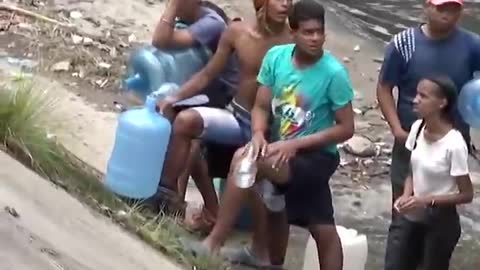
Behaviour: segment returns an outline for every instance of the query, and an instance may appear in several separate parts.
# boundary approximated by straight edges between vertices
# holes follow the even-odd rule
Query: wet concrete
[[[330,5],[342,10],[347,16],[367,33],[383,41],[389,41],[392,35],[399,32],[405,28],[416,25],[422,21],[424,1],[412,0],[364,0],[360,1],[356,0],[324,0]],[[480,14],[480,1],[476,0],[467,0],[465,6],[464,15],[460,24],[473,32],[480,33],[480,17],[477,15]]]

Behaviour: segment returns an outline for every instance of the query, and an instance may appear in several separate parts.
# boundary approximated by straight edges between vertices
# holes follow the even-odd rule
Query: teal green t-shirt
[[[260,84],[266,86],[272,90],[272,113],[275,121],[271,130],[273,140],[284,140],[309,135],[331,127],[335,124],[335,111],[349,103],[353,97],[353,92],[348,73],[345,67],[329,52],[325,50],[322,57],[314,64],[306,68],[299,69],[294,65],[292,58],[295,46],[294,44],[274,46],[265,54],[257,79]],[[325,146],[326,150],[337,154],[337,145],[333,143]]]

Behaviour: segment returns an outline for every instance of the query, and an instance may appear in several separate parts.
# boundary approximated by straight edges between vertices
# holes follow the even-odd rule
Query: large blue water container
[[[152,92],[156,90],[165,83],[174,83],[178,85],[182,85],[191,77],[205,66],[212,54],[206,47],[198,45],[192,47],[186,48],[158,49],[151,45],[147,45],[136,50],[131,56],[128,62],[126,77],[123,82],[123,88],[134,91],[137,96],[143,100]],[[177,27],[184,27],[184,24],[177,24]]]
[[[462,89],[459,96],[458,103],[458,109],[461,115],[465,122],[469,124],[472,128],[480,129],[480,77],[477,77],[465,84]]]
[[[113,192],[124,197],[135,199],[144,199],[152,196],[156,191],[161,177],[164,160],[170,137],[171,131],[171,123],[155,111],[156,98],[152,96],[147,96],[144,107],[130,109],[120,114],[116,134],[115,141],[111,156],[107,166],[105,185]]]

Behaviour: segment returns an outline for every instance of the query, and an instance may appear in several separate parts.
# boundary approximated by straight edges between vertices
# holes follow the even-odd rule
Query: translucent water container
[[[200,45],[186,48],[159,49],[151,45],[147,45],[138,49],[132,53],[127,64],[127,73],[123,81],[122,89],[133,91],[137,97],[143,100],[151,93],[166,83],[174,83],[178,85],[182,85],[191,77],[205,66],[211,56],[211,52],[206,48]],[[185,27],[177,23],[177,27]]]
[[[133,108],[120,114],[117,128],[114,146],[107,166],[105,182],[103,183],[112,191],[121,196],[133,199],[144,199],[150,197],[156,192],[160,179],[162,173],[163,165],[171,133],[171,125],[169,121],[155,111],[156,99],[152,96],[147,96],[146,101],[143,107]]]
[[[368,253],[367,237],[353,229],[348,229],[341,226],[337,226],[337,231],[342,242],[343,256],[343,270],[364,270],[367,261]],[[321,270],[319,266],[318,255],[315,240],[310,236],[309,240],[308,240],[305,254],[303,270]]]
[[[461,90],[458,100],[458,109],[464,121],[469,124],[472,128],[480,129],[480,77],[477,77],[465,84]]]

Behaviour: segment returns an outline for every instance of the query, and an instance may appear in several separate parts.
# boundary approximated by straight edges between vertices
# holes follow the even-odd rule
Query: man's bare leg
[[[191,142],[201,134],[203,126],[201,117],[193,110],[187,110],[179,113],[175,118],[173,124],[172,133],[169,144],[164,165],[161,181],[161,185],[173,191],[178,191],[178,186],[177,181],[185,165],[185,161],[188,159],[191,148]]]
[[[226,187],[219,210],[218,219],[212,231],[202,243],[210,253],[217,253],[223,245],[233,227],[240,210],[243,202],[248,199],[252,209],[253,231],[251,247],[252,254],[262,263],[266,265],[270,264],[277,265],[282,265],[284,261],[288,241],[289,229],[286,219],[286,212],[275,213],[267,211],[262,200],[257,192],[252,189],[242,189],[237,187],[234,182],[233,176],[233,169],[244,151],[241,149],[236,152],[232,162],[231,171],[227,180]]]
[[[312,236],[316,243],[318,256],[321,269],[332,270],[339,270],[343,268],[343,254],[341,242],[334,225],[312,225],[309,229]]]
[[[218,199],[212,177],[209,175],[207,162],[203,156],[200,151],[200,142],[196,147],[195,152],[192,152],[193,163],[191,169],[191,175],[198,189],[201,194],[204,201],[205,208],[208,209],[209,213],[216,217],[218,212]]]
[[[268,246],[270,262],[272,265],[279,266],[283,265],[286,255],[289,237],[289,226],[286,211],[277,212],[267,211],[268,213],[267,223],[268,237]]]
[[[186,196],[186,192],[190,175],[192,177],[202,197],[204,204],[200,212],[193,212],[185,218],[185,224],[189,230],[197,231],[205,233],[209,232],[215,223],[218,210],[218,200],[214,185],[213,184],[213,180],[209,175],[207,163],[202,154],[201,153],[201,142],[198,140],[193,140],[191,144],[191,149],[186,168],[178,180],[178,188],[180,196],[184,200]]]
[[[199,144],[194,141],[192,141],[189,156],[186,163],[185,169],[181,175],[179,176],[177,186],[178,184],[178,192],[180,197],[184,199],[185,199],[188,183],[188,182],[190,178],[192,169],[193,169],[194,157],[195,153],[193,152],[197,150],[196,147]]]
[[[267,249],[266,226],[266,211],[260,198],[255,191],[237,188],[230,174],[228,178],[227,177],[226,188],[222,197],[222,203],[220,206],[216,223],[210,234],[207,237],[202,243],[211,253],[218,253],[228,237],[234,225],[242,206],[242,202],[249,200],[250,201],[253,225],[253,231],[251,249],[252,253],[260,260],[268,263],[269,259]]]

